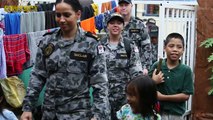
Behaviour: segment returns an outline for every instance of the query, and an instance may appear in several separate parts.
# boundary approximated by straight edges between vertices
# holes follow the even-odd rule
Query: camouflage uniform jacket
[[[154,64],[157,60],[158,62],[158,44],[155,44],[151,43],[152,51],[152,64]]]
[[[123,37],[129,37],[131,41],[132,40],[135,41],[135,42],[137,45],[139,49],[140,57],[143,70],[144,68],[148,69],[150,68],[152,63],[151,52],[151,43],[150,38],[148,34],[148,30],[143,23],[142,20],[137,19],[133,17],[132,16],[129,22],[125,27],[123,33]]]
[[[55,118],[55,117],[60,120],[89,120],[92,116],[96,116],[98,118],[102,120],[107,120],[109,114],[109,102],[107,97],[108,93],[108,81],[106,71],[106,65],[104,53],[102,48],[98,54],[97,48],[100,46],[94,38],[86,36],[84,31],[79,27],[76,36],[74,40],[63,40],[61,36],[60,29],[49,35],[44,36],[39,45],[37,52],[36,58],[36,62],[32,71],[29,85],[27,89],[27,94],[24,100],[22,111],[32,111],[34,103],[35,103],[42,88],[46,82],[46,87],[43,106],[43,120],[51,120]],[[93,95],[94,99],[94,103],[92,107],[90,103],[89,90],[90,85],[94,90]]]
[[[101,39],[102,45],[104,45],[105,49],[107,68],[107,72],[109,83],[109,95],[110,105],[113,101],[114,102],[119,106],[119,110],[122,105],[118,105],[119,103],[117,102],[125,101],[126,97],[125,92],[125,88],[126,84],[130,79],[139,75],[140,74],[142,74],[142,69],[140,60],[139,53],[137,46],[133,43],[135,42],[130,42],[131,53],[130,54],[130,58],[128,58],[125,48],[124,44],[123,39],[129,39],[127,38],[121,38],[121,43],[120,41],[116,49],[111,49],[108,39],[108,37],[104,37],[106,38]],[[117,106],[112,106],[115,107]]]

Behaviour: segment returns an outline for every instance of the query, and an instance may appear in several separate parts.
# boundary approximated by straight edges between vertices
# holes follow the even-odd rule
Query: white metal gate
[[[168,34],[172,32],[177,32],[181,34],[184,38],[185,42],[185,51],[182,58],[182,62],[187,65],[190,66],[193,71],[194,71],[195,51],[196,42],[195,37],[195,19],[196,21],[195,7],[181,5],[177,5],[167,4],[168,3],[160,5],[160,19],[159,38],[161,40],[159,43],[158,51],[161,51],[157,54],[160,56],[161,56],[165,57],[162,50],[163,50],[163,41]],[[187,111],[190,111],[192,103],[191,104],[192,99],[190,98],[187,102]]]
[[[195,54],[196,47],[195,49],[196,44],[195,33],[196,13],[196,6],[194,5],[188,5],[178,4],[178,2],[172,3],[173,2],[163,1],[152,1],[138,0],[134,0],[133,4],[158,4],[159,6],[159,22],[158,49],[158,56],[165,58],[165,55],[163,51],[164,41],[167,35],[171,33],[172,32],[177,32],[181,34],[184,38],[185,42],[185,50],[182,58],[182,62],[187,65],[190,66],[194,74]],[[187,102],[187,111],[186,113],[191,110],[191,99],[192,101],[191,97]],[[133,12],[137,12],[137,9],[136,11]]]
[[[177,32],[181,34],[184,38],[185,42],[185,51],[182,59],[183,63],[189,65],[194,71],[195,47],[196,42],[195,37],[195,26],[196,14],[195,7],[189,6],[169,4],[170,3],[160,4],[160,17],[159,38],[159,48],[158,46],[159,54],[157,55],[165,57],[163,54],[163,41],[169,33],[173,32]]]

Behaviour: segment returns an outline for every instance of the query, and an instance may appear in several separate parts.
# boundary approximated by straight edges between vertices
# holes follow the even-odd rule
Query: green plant
[[[204,46],[206,48],[213,48],[213,38],[209,38],[207,39],[200,43],[202,44],[199,46]],[[213,66],[210,67],[212,73],[209,79],[211,81],[211,85],[212,87],[210,91],[209,89],[208,95],[213,95]],[[213,51],[210,56],[207,58],[209,63],[211,63],[213,60]]]

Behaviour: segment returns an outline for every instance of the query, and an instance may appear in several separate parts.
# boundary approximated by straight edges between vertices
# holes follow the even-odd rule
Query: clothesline
[[[56,1],[52,0],[20,0],[19,4],[22,5],[27,5],[29,2],[32,6],[33,5],[40,3],[54,3]]]

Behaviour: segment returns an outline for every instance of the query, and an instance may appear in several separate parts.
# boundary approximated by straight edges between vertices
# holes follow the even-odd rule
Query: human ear
[[[79,9],[76,13],[76,14],[78,18],[79,20],[81,16],[81,11]]]
[[[166,47],[164,44],[163,50],[165,53],[166,49],[165,51]]]

